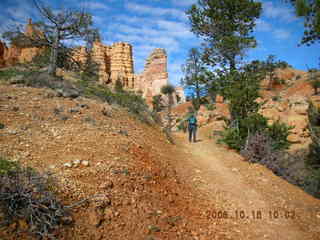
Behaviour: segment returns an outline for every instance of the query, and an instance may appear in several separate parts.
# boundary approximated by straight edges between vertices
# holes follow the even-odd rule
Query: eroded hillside
[[[177,175],[173,164],[177,158],[177,149],[168,143],[166,139],[158,128],[141,123],[120,108],[97,101],[83,98],[71,99],[59,97],[52,90],[46,89],[38,89],[20,86],[0,85],[0,121],[4,126],[0,133],[0,153],[14,160],[43,172],[53,172],[56,181],[58,197],[67,205],[75,203],[87,198],[93,198],[74,208],[73,215],[74,224],[58,234],[58,239],[192,239],[199,234],[200,229],[207,229],[209,222],[211,227],[206,232],[206,236],[213,240],[215,236],[224,236],[223,226],[214,225],[206,217],[204,212],[212,209],[208,201],[199,199],[192,189]],[[14,224],[7,228],[1,229],[0,238],[5,239],[24,239],[27,235],[19,234],[14,230],[26,230],[26,224]],[[105,203],[103,212],[96,210],[98,198]]]

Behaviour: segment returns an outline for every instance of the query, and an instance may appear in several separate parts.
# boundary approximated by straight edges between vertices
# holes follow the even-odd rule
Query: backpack
[[[188,119],[189,125],[196,125],[197,121],[198,120],[194,117],[196,116],[192,116]]]

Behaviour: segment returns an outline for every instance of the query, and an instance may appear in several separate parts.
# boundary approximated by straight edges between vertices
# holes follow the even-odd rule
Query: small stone
[[[89,106],[86,104],[77,104],[79,107],[89,109]]]
[[[19,84],[24,83],[24,76],[22,75],[19,75],[15,76],[11,78],[10,77],[9,83],[12,84]]]
[[[51,90],[47,90],[44,95],[45,98],[52,98],[56,96],[57,94],[57,93]]]
[[[60,115],[59,118],[60,120],[65,121],[69,119],[69,117],[65,115]]]
[[[14,106],[12,109],[12,111],[16,112],[19,111],[19,107],[18,106]]]
[[[73,162],[73,166],[76,167],[78,167],[81,163],[81,161],[79,160],[74,160]]]
[[[62,165],[67,168],[71,168],[72,167],[72,163],[66,163]]]
[[[95,226],[95,227],[99,227],[104,219],[104,216],[98,211],[95,210],[97,209],[90,209],[90,211],[88,215],[88,218],[89,224]]]
[[[160,232],[161,231],[159,227],[153,225],[149,225],[148,228],[149,232],[151,233],[156,232]]]
[[[110,208],[106,208],[104,211],[104,218],[107,220],[111,220],[113,217],[113,212]]]
[[[106,107],[105,105],[101,111],[104,116],[108,117],[112,117],[111,108],[108,104]]]
[[[105,190],[113,188],[114,185],[112,181],[110,180],[106,180],[105,182],[100,185],[100,188]]]
[[[49,165],[49,169],[55,169],[57,167],[54,165]]]
[[[57,91],[60,97],[61,96],[67,98],[76,98],[80,95],[78,91],[74,89],[68,88],[63,88],[65,89],[60,89]]]
[[[292,134],[290,134],[287,139],[290,143],[294,144],[301,143],[301,140],[298,135]]]
[[[87,167],[88,166],[90,165],[89,162],[90,161],[85,160],[81,161],[81,163],[82,165]]]
[[[72,108],[68,111],[71,113],[78,113],[80,110],[77,108]]]
[[[107,195],[103,194],[102,194],[98,196],[97,196],[91,200],[93,201],[95,207],[98,208],[104,208],[110,205],[111,204],[111,200]]]
[[[125,130],[121,130],[123,129],[119,130],[119,134],[126,136],[128,136],[128,132]]]
[[[57,107],[53,109],[54,114],[58,115],[59,114],[65,110],[61,107],[57,108],[59,107]]]
[[[29,226],[25,220],[19,220],[18,222],[19,228],[20,230],[25,231],[29,229]]]
[[[17,131],[13,130],[8,130],[8,133],[12,135],[16,135],[17,133]]]

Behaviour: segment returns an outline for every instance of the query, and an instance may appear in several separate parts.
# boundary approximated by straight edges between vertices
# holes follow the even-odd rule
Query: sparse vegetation
[[[25,72],[17,69],[18,68],[7,68],[9,69],[4,69],[0,70],[0,80],[1,80],[5,82],[16,76],[25,74]]]
[[[308,125],[311,136],[312,142],[309,147],[309,153],[307,161],[307,164],[312,167],[320,168],[320,109],[310,102],[309,104],[308,111],[308,117],[309,123]]]
[[[208,111],[212,111],[215,110],[215,105],[213,104],[208,103],[206,104],[205,105],[205,106]]]
[[[50,186],[48,177],[39,173],[32,169],[22,167],[17,164],[7,160],[1,156],[0,161],[0,211],[2,211],[4,215],[4,224],[9,225],[15,222],[19,222],[18,226],[21,227],[18,231],[27,232],[39,238],[45,238],[54,239],[54,235],[57,230],[63,226],[71,222],[69,214],[66,209],[57,199],[53,193],[49,190]],[[29,227],[25,227],[21,226],[21,222]]]
[[[128,110],[128,112],[135,116],[144,123],[151,124],[159,121],[157,116],[150,111],[145,101],[141,95],[136,95],[135,93],[123,90],[120,92],[112,92],[109,88],[100,86],[93,83],[81,85],[83,94],[88,97],[95,97],[107,102],[110,104],[116,104]]]
[[[173,99],[173,94],[175,91],[174,87],[171,85],[170,84],[162,86],[161,91],[162,94],[166,95],[168,100],[166,105],[167,111],[166,117],[168,121],[166,126],[165,127],[167,132],[170,133],[172,127],[172,115],[171,110],[174,102]]]
[[[120,79],[117,79],[115,83],[114,89],[116,93],[122,93],[124,89],[123,90],[123,86],[122,83]]]
[[[153,96],[152,104],[153,108],[153,111],[158,112],[162,111],[163,110],[165,106],[164,107],[163,100],[161,94],[160,94]]]
[[[280,101],[281,100],[281,96],[280,95],[276,95],[272,97],[272,100],[275,101]]]

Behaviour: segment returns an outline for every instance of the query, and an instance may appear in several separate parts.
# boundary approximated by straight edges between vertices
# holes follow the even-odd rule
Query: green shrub
[[[283,79],[279,78],[275,78],[274,80],[274,84],[282,85],[286,83],[287,82]]]
[[[115,92],[119,93],[123,92],[124,88],[123,90],[123,86],[122,83],[120,79],[117,79],[115,83],[115,84],[114,88]]]
[[[227,128],[222,134],[222,139],[219,140],[219,142],[222,142],[229,146],[230,148],[235,149],[239,151],[244,144],[244,140],[241,136],[240,134],[240,130],[237,128]]]
[[[1,70],[0,71],[0,80],[7,81],[11,78],[16,76],[24,74],[24,72],[20,70],[18,70],[15,68],[7,68],[9,69]]]
[[[296,80],[298,80],[302,78],[303,77],[299,74],[300,75],[296,75]]]
[[[310,131],[312,143],[309,146],[309,152],[308,157],[306,161],[307,164],[311,166],[316,166],[320,167],[320,116],[320,109],[314,105],[310,102],[309,104],[308,111],[309,131]]]
[[[304,186],[305,190],[309,193],[318,198],[320,198],[320,168],[315,169],[313,168],[310,169],[310,174],[305,181]]]
[[[191,102],[192,102],[193,107],[195,110],[199,110],[201,105],[200,101],[198,100],[200,99],[194,98],[193,98]]]
[[[4,157],[2,156],[0,156],[0,175],[8,174],[10,172],[17,169],[18,168],[18,164],[14,162],[10,161]]]
[[[228,127],[223,134],[223,137],[221,141],[225,143],[231,148],[235,149],[239,151],[244,145],[248,136],[248,134],[253,134],[258,131],[262,131],[267,128],[267,119],[261,115],[257,113],[253,114],[246,118],[242,119],[239,120],[237,126],[232,127]]]
[[[280,101],[281,99],[282,98],[278,95],[274,96],[272,98],[273,101]]]
[[[163,95],[159,94],[154,96],[153,95],[152,103],[153,107],[153,111],[158,112],[162,111],[165,107],[163,103],[162,96]]]
[[[318,80],[312,80],[311,83],[312,88],[313,87],[315,94],[318,94],[318,90],[320,87],[320,80],[316,79]]]
[[[138,95],[134,93],[123,90],[120,92],[113,92],[108,88],[99,86],[95,84],[88,84],[88,86],[83,88],[84,94],[89,97],[97,97],[102,100],[107,102],[110,104],[116,104],[128,110],[128,112],[132,114],[136,117],[141,121],[148,124],[151,124],[155,122],[159,122],[159,118],[156,114],[149,110],[148,106],[142,96]]]
[[[244,119],[239,120],[237,126],[227,128],[223,134],[223,138],[220,140],[232,148],[238,150],[238,151],[243,148],[246,142],[249,135],[253,135],[257,133],[257,132],[261,132],[269,136],[273,143],[272,147],[274,150],[285,149],[289,147],[290,145],[287,138],[290,133],[290,130],[294,127],[290,127],[285,124],[278,121],[271,125],[267,125],[267,118],[266,118],[260,114],[256,113],[251,115]]]
[[[48,48],[44,50],[44,51],[37,55],[33,58],[31,63],[29,63],[29,65],[31,64],[37,67],[43,68],[41,67],[47,67],[49,65],[50,61],[51,50]]]
[[[177,128],[180,132],[181,130],[185,133],[187,130],[187,125],[186,121],[182,121],[184,120],[180,121],[178,125],[177,124]]]
[[[281,123],[279,120],[275,122],[272,125],[268,126],[267,133],[271,138],[273,141],[273,149],[278,150],[283,149],[287,149],[290,145],[289,141],[287,139],[290,133],[290,130],[294,128],[293,126],[289,126],[284,123]]]
[[[214,104],[205,104],[205,106],[208,111],[212,111],[216,109],[214,108],[216,108]]]

